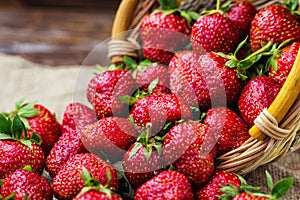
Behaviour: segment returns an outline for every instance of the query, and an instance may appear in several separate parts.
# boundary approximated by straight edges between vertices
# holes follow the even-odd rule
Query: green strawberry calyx
[[[34,143],[38,145],[41,145],[41,141],[40,137],[36,134],[32,133],[30,138],[28,139],[27,133],[25,125],[19,116],[20,115],[14,115],[12,119],[9,115],[5,113],[1,113],[0,116],[0,140],[12,140],[17,141],[28,147],[32,150],[32,143]]]
[[[275,200],[283,196],[287,193],[291,186],[293,182],[293,178],[286,178],[282,179],[275,184],[273,184],[273,180],[269,172],[267,170],[266,172],[267,184],[271,192],[268,194],[261,192],[257,192],[262,188],[260,187],[255,187],[251,185],[248,184],[244,178],[236,174],[239,178],[241,185],[240,187],[237,187],[231,184],[227,184],[222,187],[221,190],[223,194],[218,196],[219,199],[223,200],[227,200],[231,199],[237,195],[245,192],[250,194],[254,196],[266,197],[270,200]]]
[[[290,10],[291,13],[296,16],[300,16],[300,11],[298,10],[299,4],[298,0],[286,0],[283,2],[279,2],[279,4],[285,7]]]

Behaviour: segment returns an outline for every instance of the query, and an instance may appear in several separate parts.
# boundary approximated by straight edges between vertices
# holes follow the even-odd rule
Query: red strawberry
[[[17,113],[23,121],[25,123],[29,138],[33,132],[38,135],[39,135],[42,141],[42,145],[41,146],[46,155],[48,155],[51,149],[61,134],[61,124],[57,121],[56,116],[52,113],[45,107],[43,105],[32,103],[24,103],[25,98],[21,98],[16,104],[16,110],[12,112],[12,114]]]
[[[67,199],[71,199],[75,197],[80,191],[84,187],[84,183],[81,177],[81,173],[84,166],[90,173],[91,173],[93,177],[99,181],[103,186],[107,181],[108,179],[106,174],[108,169],[109,172],[110,170],[111,178],[112,176],[109,186],[118,189],[118,184],[116,170],[95,155],[88,153],[81,154],[77,154],[68,160],[53,179],[52,186],[54,193],[55,197],[62,200]]]
[[[96,200],[94,199],[101,200],[122,200],[122,199],[119,195],[113,194],[115,193],[109,194],[112,196],[109,196],[105,193],[95,189],[91,189],[77,197],[73,198],[73,200]]]
[[[245,192],[241,192],[243,193],[240,193],[234,197],[233,198],[232,200],[268,200],[269,198],[263,196],[259,196],[253,195],[249,193]]]
[[[173,164],[178,170],[180,172],[184,174],[194,183],[198,185],[202,184],[209,180],[214,171],[214,159],[216,154],[215,143],[216,143],[208,127],[205,125],[195,121],[189,121],[174,126],[167,134],[164,140],[163,147],[163,155],[165,159],[166,165],[173,163]]]
[[[144,129],[148,123],[151,123],[151,135],[158,133],[164,127],[165,123],[170,122],[174,122],[183,119],[188,119],[192,117],[192,110],[181,98],[174,94],[153,94],[149,96],[138,100],[131,110],[130,113],[135,123],[143,129]]]
[[[159,45],[154,46],[151,42],[144,44],[143,51],[144,57],[152,61],[152,62],[156,62],[162,64],[168,65],[170,61],[174,55],[174,51],[172,49],[160,47]]]
[[[97,121],[97,117],[93,109],[92,109],[81,103],[77,102],[73,102],[66,106],[63,116],[62,123],[62,133],[63,135],[66,131],[68,134],[70,128],[74,130],[79,131],[86,126],[86,125],[91,124]]]
[[[243,86],[242,80],[238,78],[237,73],[235,69],[231,69],[225,66],[227,59],[221,57],[211,52],[200,56],[193,51],[184,51],[175,55],[171,61],[169,67],[171,75],[170,76],[170,87],[172,92],[182,97],[190,105],[198,107],[203,111],[208,109],[212,106],[225,105],[227,104],[231,106],[236,105],[237,100]]]
[[[256,118],[264,108],[268,108],[276,97],[282,86],[282,85],[274,81],[272,78],[264,76],[259,76],[261,77],[254,78],[249,81],[244,88],[239,98],[238,106],[239,108],[240,114],[241,116],[244,120],[250,127],[254,125],[254,121]]]
[[[233,173],[221,170],[217,170],[219,171],[216,171],[209,182],[203,187],[196,191],[196,199],[200,200],[203,199],[217,200],[220,199],[216,196],[220,196],[224,193],[221,190],[221,189],[224,185],[231,184],[237,187],[240,187],[241,183],[238,177],[234,174]]]
[[[85,127],[82,131],[82,141],[85,146],[90,152],[102,157],[105,156],[113,163],[122,160],[124,154],[136,140],[138,134],[137,133],[133,124],[129,121],[127,119],[115,117],[107,117],[99,120],[93,124]]]
[[[233,52],[239,43],[240,39],[240,34],[238,28],[236,28],[234,23],[230,19],[223,15],[219,12],[214,12],[213,14],[209,14],[199,18],[194,24],[192,28],[191,35],[191,41],[193,49],[197,51],[203,52],[207,51],[208,52],[214,51],[215,52],[222,52],[226,54]]]
[[[123,160],[123,167],[125,174],[128,179],[131,186],[135,189],[159,173],[162,169],[164,165],[163,160],[161,153],[161,143],[157,143],[153,140],[148,143],[147,138],[141,138],[142,141],[135,143],[125,154]],[[148,135],[144,137],[148,137]]]
[[[102,118],[109,116],[121,116],[126,117],[128,114],[125,109],[129,107],[118,99],[119,96],[131,95],[136,88],[136,83],[132,76],[128,71],[124,70],[120,70],[115,70],[107,71],[97,75],[92,79],[91,79],[87,89],[87,96],[88,100],[93,106],[96,113],[97,117]]]
[[[269,74],[269,76],[273,78],[276,81],[282,84],[284,83],[288,76],[292,68],[299,50],[300,46],[300,42],[295,42],[290,45],[284,48],[282,51],[281,55],[277,58],[276,59],[276,65],[271,67]]]
[[[232,6],[230,10],[226,15],[240,30],[242,39],[243,38],[247,38],[246,37],[249,33],[251,25],[251,23],[254,17],[257,12],[256,8],[252,3],[242,0],[243,1],[239,1],[233,6]]]
[[[212,108],[207,111],[207,115],[204,121],[204,124],[207,124],[211,129],[217,140],[217,145],[216,143],[217,151],[217,155],[222,155],[232,150],[237,148],[243,144],[250,136],[248,132],[248,127],[244,121],[233,111],[228,108],[224,107],[215,107],[217,108]]]
[[[270,5],[272,6],[267,6],[260,10],[255,16],[251,24],[250,34],[250,38],[251,46],[252,51],[256,51],[262,47],[262,45],[266,45],[270,40],[274,43],[280,44],[285,41],[292,38],[296,41],[300,41],[300,25],[297,20],[295,16],[292,15],[290,11],[286,8],[280,5]]]
[[[43,200],[52,200],[53,198],[52,190],[50,184],[47,179],[44,178],[33,172],[27,170],[21,169],[20,169],[10,174],[3,180],[1,190],[1,195],[4,199],[14,193],[15,195],[14,200],[22,200],[27,197],[28,199]]]
[[[168,170],[162,172],[145,183],[137,189],[136,194],[134,200],[160,199],[167,199],[188,200],[193,200],[193,193],[191,185],[188,180],[184,175],[177,171],[175,171]]]
[[[41,144],[37,135],[33,134],[31,138],[27,140],[27,133],[24,125],[18,115],[15,115],[13,119],[11,120],[4,116],[5,115],[0,114],[0,150],[0,179],[5,178],[8,174],[24,167],[28,165],[32,166],[32,171],[41,175],[44,167],[45,159],[44,153],[41,147],[35,143]],[[25,138],[21,138],[22,134],[26,136]]]
[[[150,84],[157,79],[158,81],[156,86],[153,90],[152,92],[155,93],[170,93],[170,89],[169,79],[170,79],[168,70],[165,66],[159,65],[150,65],[150,66],[138,68],[137,71],[136,76],[136,80],[141,90],[147,92]]]

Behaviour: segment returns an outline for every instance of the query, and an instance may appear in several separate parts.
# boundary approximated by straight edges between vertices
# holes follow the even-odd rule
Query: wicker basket
[[[254,126],[250,128],[249,133],[251,136],[249,140],[244,143],[241,147],[225,154],[218,158],[219,162],[217,169],[222,169],[242,174],[246,174],[254,170],[258,167],[276,160],[300,148],[300,59],[300,51],[288,78],[276,98],[268,109],[264,109],[260,115],[256,120]],[[109,51],[108,56],[113,63],[117,63],[122,62],[124,56],[129,56],[133,58],[137,58],[142,56],[140,50],[138,29],[142,18],[152,12],[158,5],[157,0],[123,0],[118,9],[115,18],[112,31],[112,39],[109,43]],[[180,5],[182,9],[196,10],[199,11],[214,7],[215,2],[210,0],[186,0]],[[278,0],[251,0],[258,10],[267,5],[270,5],[278,2]],[[129,33],[125,30],[133,30]]]

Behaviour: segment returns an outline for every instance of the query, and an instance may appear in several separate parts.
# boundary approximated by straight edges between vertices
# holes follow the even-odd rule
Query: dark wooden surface
[[[111,29],[114,17],[118,4],[119,0],[100,0],[98,5],[77,6],[59,5],[54,4],[50,5],[37,6],[34,2],[29,5],[16,0],[10,1],[4,0],[0,0],[0,53],[16,55],[20,55],[31,61],[41,64],[54,66],[61,65],[74,65],[81,64],[91,50],[102,41],[110,37]]]

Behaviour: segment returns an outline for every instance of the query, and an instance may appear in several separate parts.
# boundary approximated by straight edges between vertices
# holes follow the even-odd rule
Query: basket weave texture
[[[290,153],[300,148],[300,55],[300,50],[291,72],[285,84],[270,107],[263,110],[259,116],[255,121],[255,125],[248,131],[252,137],[240,147],[217,158],[219,162],[216,169],[222,169],[242,174],[246,174],[254,170],[258,167],[277,160]],[[112,32],[112,39],[109,43],[109,51],[108,56],[113,63],[123,62],[124,55],[134,58],[142,58],[141,44],[138,30],[141,24],[142,19],[159,6],[157,0],[123,0],[116,14]],[[180,9],[200,12],[204,10],[210,9],[215,7],[215,1],[207,0],[185,0],[180,4]],[[279,0],[251,0],[258,10],[268,5],[271,5],[279,2]],[[131,30],[128,32],[124,31]]]

